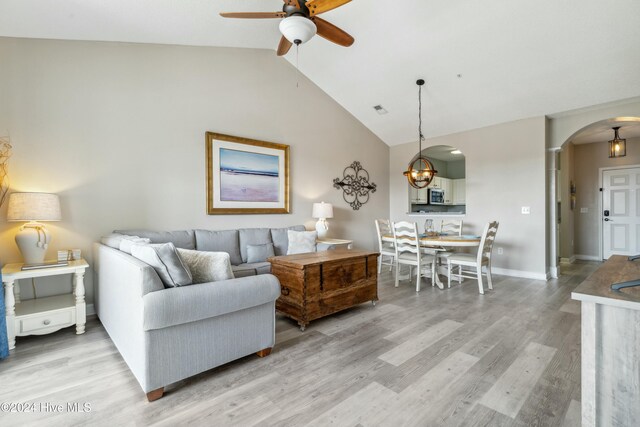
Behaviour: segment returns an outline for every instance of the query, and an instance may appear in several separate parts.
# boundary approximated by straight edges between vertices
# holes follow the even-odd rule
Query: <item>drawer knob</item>
[[[48,319],[47,319],[43,321],[44,326],[45,325],[48,325],[52,322]]]
[[[282,290],[282,295],[286,296],[290,294],[290,289],[286,287],[283,287]]]

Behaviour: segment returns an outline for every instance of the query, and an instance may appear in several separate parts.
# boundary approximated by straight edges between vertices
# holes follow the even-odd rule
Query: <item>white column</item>
[[[14,284],[14,291],[13,291],[15,299],[15,304],[19,304],[21,302],[20,291],[20,285],[19,281],[15,281]]]
[[[4,282],[5,290],[5,301],[6,317],[7,329],[8,341],[9,349],[15,349],[15,309],[14,286],[14,280],[9,280]]]
[[[85,332],[86,316],[85,289],[83,280],[84,274],[84,269],[80,270],[76,270],[74,273],[74,286],[75,290],[74,293],[76,300],[76,334],[82,334]]]
[[[548,233],[549,273],[552,278],[558,278],[559,275],[557,257],[557,233],[558,229],[557,208],[557,153],[562,149],[558,148],[551,148],[547,150],[547,168],[548,188],[549,216]]]

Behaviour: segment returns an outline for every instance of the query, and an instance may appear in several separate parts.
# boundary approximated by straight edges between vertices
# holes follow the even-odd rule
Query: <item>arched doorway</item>
[[[577,260],[600,261],[609,257],[612,253],[627,254],[640,252],[640,117],[617,117],[597,121],[576,130],[564,143],[555,157],[557,173],[555,185],[557,242],[556,246],[557,256],[560,266],[570,264]],[[614,136],[613,127],[619,127],[620,137],[626,139],[626,155],[622,157],[610,156],[609,142]],[[616,189],[610,188],[612,178],[618,181]]]

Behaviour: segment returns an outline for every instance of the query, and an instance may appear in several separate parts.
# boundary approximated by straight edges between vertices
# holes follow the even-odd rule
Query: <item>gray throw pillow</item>
[[[131,255],[152,266],[159,276],[166,288],[185,286],[192,284],[193,280],[190,272],[182,260],[173,243],[164,243],[160,244],[136,245],[131,246]]]
[[[300,231],[288,230],[288,255],[293,254],[316,252],[317,231]]]
[[[270,257],[275,256],[274,249],[274,245],[271,243],[264,243],[266,244],[249,245],[248,244],[246,248],[247,252],[247,263],[255,263],[264,262]]]
[[[193,284],[214,282],[224,280],[233,279],[234,277],[230,261],[230,255],[225,252],[209,252],[177,248],[178,252],[192,274]]]

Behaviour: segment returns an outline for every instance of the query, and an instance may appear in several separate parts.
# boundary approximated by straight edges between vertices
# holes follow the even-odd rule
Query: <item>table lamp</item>
[[[322,202],[320,203],[314,203],[313,206],[312,217],[318,219],[316,226],[316,230],[318,234],[318,238],[325,238],[327,234],[329,227],[326,218],[333,218],[333,206],[328,203]]]
[[[20,229],[15,238],[18,247],[24,259],[24,264],[35,264],[44,262],[45,255],[48,247],[51,241],[51,234],[40,221],[61,221],[61,213],[58,195],[46,193],[35,193],[19,192],[10,194],[8,203],[7,220],[13,222],[25,221],[26,222]]]

